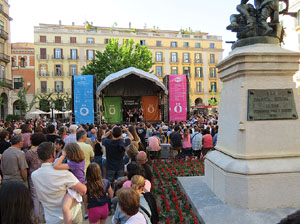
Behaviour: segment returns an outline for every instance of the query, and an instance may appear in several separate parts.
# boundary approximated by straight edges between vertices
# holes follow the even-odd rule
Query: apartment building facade
[[[11,98],[13,85],[12,84],[11,68],[10,61],[11,50],[10,41],[10,22],[12,19],[9,15],[9,5],[7,0],[0,0],[0,83],[1,81],[0,88],[0,97],[1,101],[0,108],[0,118],[3,119],[9,114],[12,114],[12,105]]]
[[[217,62],[222,60],[222,38],[219,36],[213,36],[206,33],[187,31],[173,31],[153,29],[141,29],[106,27],[78,26],[73,24],[69,26],[58,24],[59,25],[44,24],[34,27],[34,46],[36,54],[36,62],[35,66],[36,74],[36,81],[35,86],[37,94],[55,93],[59,92],[65,94],[71,94],[71,77],[74,75],[80,75],[82,66],[86,65],[94,59],[96,50],[103,51],[111,38],[117,38],[121,44],[131,39],[136,43],[146,46],[152,51],[155,64],[152,71],[162,80],[165,75],[174,74],[187,74],[190,79],[190,105],[201,104],[207,105],[209,100],[212,96],[212,92],[216,93],[214,97],[218,99],[218,94],[220,90],[220,84],[216,67]]]
[[[20,110],[19,109],[19,101],[18,92],[21,88],[25,87],[25,88],[29,87],[26,97],[27,103],[31,103],[34,97],[35,91],[35,64],[34,43],[11,43],[11,65],[12,73],[13,89],[12,96],[13,114],[19,114]],[[33,110],[35,109],[35,105],[32,109]]]

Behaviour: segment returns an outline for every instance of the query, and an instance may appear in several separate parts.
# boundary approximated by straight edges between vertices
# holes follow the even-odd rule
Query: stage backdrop
[[[94,92],[93,75],[81,75],[79,76],[73,76],[74,86],[73,90],[74,90],[73,94],[75,118],[75,123],[78,124],[87,124],[85,123],[93,124],[94,122]]]
[[[120,97],[104,97],[103,104],[104,102],[104,113],[105,121],[109,123],[121,123],[122,121],[122,114],[121,110],[122,106],[122,98]]]
[[[169,78],[169,120],[172,121],[186,121],[187,117],[187,83],[186,76],[184,75],[170,75]]]
[[[144,119],[142,120],[149,121],[157,121],[160,119],[159,114],[159,100],[158,96],[142,96],[142,104],[144,115]]]

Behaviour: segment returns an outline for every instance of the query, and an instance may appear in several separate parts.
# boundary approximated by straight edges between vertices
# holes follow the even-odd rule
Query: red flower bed
[[[192,223],[197,224],[199,222],[191,207],[185,194],[181,190],[177,181],[177,176],[198,176],[204,174],[204,165],[202,160],[194,160],[190,159],[186,161],[184,160],[167,161],[163,160],[157,160],[149,161],[150,165],[152,165],[153,171],[152,192],[156,198],[158,203],[158,208],[160,216],[160,223],[174,223],[183,224]]]

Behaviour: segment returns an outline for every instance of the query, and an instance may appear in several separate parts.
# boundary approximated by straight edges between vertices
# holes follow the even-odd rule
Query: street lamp
[[[55,105],[52,101],[51,105],[52,115],[52,123],[54,120],[54,114],[53,110],[54,110]]]

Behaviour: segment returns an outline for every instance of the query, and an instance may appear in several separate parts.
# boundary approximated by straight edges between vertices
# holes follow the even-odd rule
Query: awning
[[[156,95],[161,92],[164,92],[167,96],[168,92],[167,89],[157,76],[134,67],[129,67],[118,72],[111,74],[104,79],[97,89],[97,96],[101,93],[105,96],[137,96]]]

